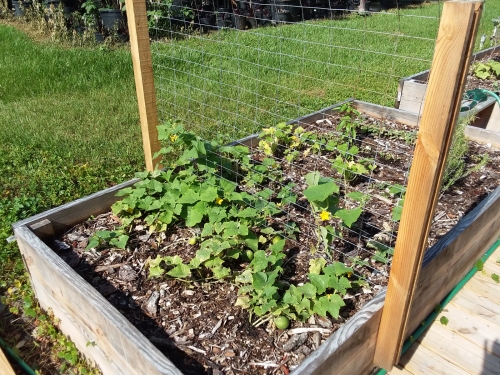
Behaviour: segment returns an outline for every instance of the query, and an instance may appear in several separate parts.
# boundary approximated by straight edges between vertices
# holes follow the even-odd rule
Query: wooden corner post
[[[125,0],[126,6],[130,38],[131,50],[138,103],[142,133],[144,151],[147,171],[152,171],[160,159],[153,159],[153,155],[160,150],[160,144],[158,140],[158,114],[157,110],[150,44],[146,11],[146,4],[145,0]]]
[[[409,315],[414,292],[420,271],[429,231],[441,184],[442,177],[455,125],[459,114],[463,90],[482,6],[481,1],[446,1],[443,5],[443,11],[437,38],[424,107],[410,172],[408,186],[397,238],[386,298],[379,329],[374,359],[374,364],[389,371],[398,362],[405,337],[405,328]]]

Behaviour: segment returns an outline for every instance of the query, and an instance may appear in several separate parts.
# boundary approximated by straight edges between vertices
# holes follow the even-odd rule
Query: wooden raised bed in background
[[[55,316],[60,319],[60,329],[73,340],[80,351],[98,365],[105,374],[113,375],[120,374],[180,374],[179,370],[97,291],[87,283],[69,266],[44,243],[91,216],[106,212],[118,198],[114,196],[118,190],[133,184],[138,180],[132,180],[19,222],[13,225],[15,234],[36,295],[42,308],[53,310]],[[407,330],[406,338],[471,268],[500,235],[500,188],[497,188],[426,253]],[[385,298],[385,289],[348,321],[314,352],[309,355],[293,374],[308,375],[331,374],[333,368],[336,375],[368,374],[374,368],[373,361],[378,330]],[[358,101],[352,101],[354,107],[363,113],[372,117],[389,119],[409,125],[417,125],[418,116],[400,110]],[[335,111],[336,105],[289,122],[296,124],[307,124],[326,117]],[[252,146],[259,138],[254,134],[237,142]],[[90,341],[96,344],[87,346]]]
[[[469,111],[460,113],[460,116],[467,116],[472,115],[475,117],[471,124],[467,127],[465,133],[468,138],[475,141],[483,143],[488,143],[495,147],[500,148],[500,107],[493,97],[489,97],[486,101],[480,103],[474,108]],[[395,104],[395,108],[418,115],[422,112],[430,70],[427,70],[404,78],[399,81],[397,97]],[[496,52],[500,51],[500,46],[496,46],[476,53],[472,56],[472,61],[476,61],[484,58]]]
[[[430,70],[426,70],[400,79],[398,86],[398,92],[394,107],[403,110],[415,113],[419,113],[424,100]],[[474,54],[471,59],[473,62],[476,61],[500,51],[500,46],[496,46],[480,51]]]

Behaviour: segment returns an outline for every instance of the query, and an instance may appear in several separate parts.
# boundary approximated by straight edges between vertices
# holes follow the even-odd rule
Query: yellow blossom
[[[170,135],[170,137],[169,137],[171,141],[171,142],[175,142],[178,137],[177,135]]]
[[[330,212],[324,210],[320,213],[319,217],[320,216],[321,221],[325,221],[330,220],[331,216]]]
[[[223,199],[219,197],[218,196],[215,200],[215,202],[216,204],[221,205],[223,201]]]

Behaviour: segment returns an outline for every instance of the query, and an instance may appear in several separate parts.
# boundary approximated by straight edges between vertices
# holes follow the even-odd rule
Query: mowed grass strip
[[[128,48],[112,50],[104,49],[67,48],[43,43],[36,43],[13,27],[0,23],[0,43],[2,50],[0,57],[0,181],[0,214],[3,219],[0,223],[0,273],[10,281],[22,271],[18,251],[14,244],[7,245],[5,239],[12,234],[10,226],[13,222],[47,209],[76,199],[132,177],[134,172],[143,169],[142,145],[131,60]]]

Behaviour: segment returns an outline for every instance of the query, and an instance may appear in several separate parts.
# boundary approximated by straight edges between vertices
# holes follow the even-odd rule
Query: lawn
[[[399,16],[394,12],[366,17],[353,15],[336,21],[327,20],[277,27],[261,28],[243,33],[231,31],[193,36],[188,39],[152,45],[159,108],[161,119],[176,117],[207,135],[223,131],[225,139],[234,139],[256,131],[261,127],[311,112],[353,96],[360,99],[391,106],[394,101],[399,78],[429,68],[438,23],[439,3],[403,10]],[[61,45],[42,38],[36,42],[11,22],[0,19],[0,186],[0,268],[2,293],[15,286],[29,295],[29,288],[23,265],[15,242],[7,244],[6,239],[13,234],[10,226],[14,222],[128,179],[144,167],[131,57],[127,46],[118,48],[98,47],[86,48]],[[500,15],[500,4],[488,0],[479,34],[491,34],[491,19]],[[6,339],[5,326],[0,324],[0,337]],[[33,355],[30,365],[35,366],[39,360]]]

